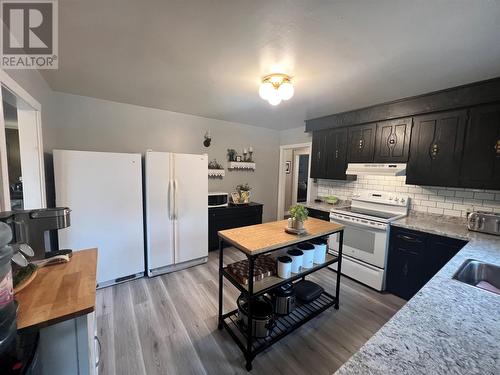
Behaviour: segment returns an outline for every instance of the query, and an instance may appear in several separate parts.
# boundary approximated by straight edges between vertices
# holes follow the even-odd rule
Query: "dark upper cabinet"
[[[466,131],[461,173],[461,186],[466,187],[492,189],[500,189],[500,105],[491,105],[473,108],[470,112],[470,116]]]
[[[347,136],[348,132],[346,128],[332,129],[313,132],[311,159],[311,178],[336,179],[342,180],[346,179],[345,173],[347,165]]]
[[[328,132],[326,142],[326,178],[331,179],[339,179],[341,180],[346,179],[347,159],[347,142],[348,132],[346,128],[342,128],[340,129],[333,129]]]
[[[377,123],[376,127],[375,144],[375,150],[374,161],[380,163],[406,163],[408,160],[412,122],[412,118],[401,118],[403,119],[391,120]]]
[[[310,174],[311,178],[326,178],[326,147],[327,135],[331,130],[322,130],[313,132],[312,142]]]
[[[406,183],[418,185],[449,186],[459,186],[460,165],[463,147],[465,126],[467,117],[467,110],[461,110],[414,117],[411,135],[410,153],[407,168]]]
[[[374,149],[375,141],[376,123],[371,124],[349,127],[349,131],[348,162],[354,163],[373,162],[374,158]]]

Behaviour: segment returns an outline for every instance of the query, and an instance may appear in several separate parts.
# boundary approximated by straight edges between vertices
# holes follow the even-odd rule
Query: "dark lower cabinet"
[[[466,244],[466,241],[399,228],[392,226],[391,230],[386,275],[386,290],[391,293],[407,300],[411,298]]]
[[[309,217],[311,217],[326,221],[330,221],[330,219],[329,212],[311,208],[308,207]]]
[[[470,112],[470,117],[466,131],[461,174],[461,186],[468,187],[490,189],[500,189],[500,105],[490,105],[473,108]]]
[[[427,239],[427,247],[431,250],[429,254],[427,254],[428,259],[427,268],[427,274],[426,281],[429,280],[467,243],[467,241],[446,237],[436,235],[428,234]]]
[[[414,117],[413,122],[413,127],[411,135],[410,153],[407,167],[406,184],[444,186],[454,187],[459,186],[460,168],[463,147],[465,126],[467,118],[467,110],[446,112]]]
[[[217,233],[218,231],[228,229],[258,224],[262,223],[262,218],[263,204],[253,202],[248,205],[240,206],[234,206],[209,208],[208,213],[208,223],[209,237],[208,242],[209,250],[215,250],[219,248],[219,241]]]

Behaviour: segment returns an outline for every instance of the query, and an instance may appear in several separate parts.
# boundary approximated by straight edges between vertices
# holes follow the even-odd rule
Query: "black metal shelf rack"
[[[225,328],[241,350],[245,357],[247,370],[251,372],[252,362],[255,356],[321,313],[331,307],[339,309],[340,278],[341,272],[343,236],[343,229],[329,234],[338,233],[339,237],[339,242],[338,256],[327,255],[325,263],[317,265],[298,274],[294,274],[291,278],[272,281],[267,285],[259,281],[253,282],[255,260],[258,256],[283,249],[289,245],[254,255],[250,255],[244,252],[249,262],[249,281],[248,285],[241,284],[223,267],[224,240],[220,238],[219,255],[219,305],[218,330]],[[279,286],[299,279],[303,279],[310,274],[324,268],[334,263],[338,263],[335,290],[335,295],[324,292],[315,300],[309,303],[298,305],[290,314],[276,318],[276,324],[268,337],[264,338],[257,338],[252,335],[252,303],[257,297],[266,293]],[[224,277],[242,293],[246,295],[249,301],[248,310],[248,325],[243,327],[238,318],[238,311],[234,310],[223,314],[223,281]],[[296,243],[311,241],[311,236],[307,239]],[[326,237],[326,235],[320,235],[315,238]],[[239,248],[233,242],[232,246]]]

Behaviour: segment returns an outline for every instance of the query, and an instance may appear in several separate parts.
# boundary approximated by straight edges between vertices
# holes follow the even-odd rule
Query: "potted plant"
[[[251,188],[248,183],[244,183],[246,184],[240,184],[236,186],[237,197],[238,201],[233,203],[242,204],[248,204],[250,201],[250,192]],[[234,200],[234,195],[233,197],[233,202]]]
[[[289,212],[291,217],[288,220],[288,224],[289,228],[294,228],[292,229],[300,230],[304,229],[304,221],[307,220],[308,216],[308,211],[306,207],[302,205],[298,204],[295,205],[291,207],[290,206]]]
[[[222,165],[219,163],[218,163],[216,159],[214,159],[208,163],[208,169],[217,170],[222,170],[224,169]]]

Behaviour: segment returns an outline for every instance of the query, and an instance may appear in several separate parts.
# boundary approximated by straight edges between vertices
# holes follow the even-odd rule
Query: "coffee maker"
[[[50,252],[58,250],[54,244],[56,243],[56,231],[70,226],[70,209],[66,207],[51,208],[13,211],[0,213],[0,219],[11,227],[13,235],[13,243],[27,243],[34,251],[33,260],[39,260],[50,256]]]

